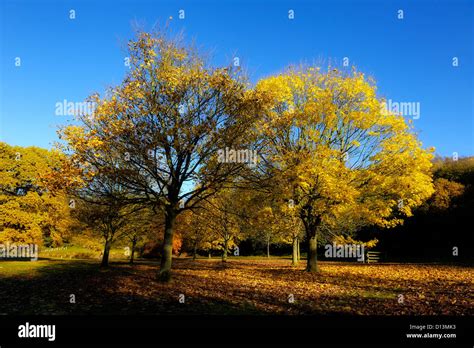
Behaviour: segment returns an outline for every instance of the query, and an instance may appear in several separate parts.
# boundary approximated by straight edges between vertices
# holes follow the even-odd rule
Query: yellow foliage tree
[[[268,96],[267,110],[258,126],[267,143],[264,155],[268,160],[272,174],[278,182],[284,199],[293,201],[305,228],[308,245],[307,271],[318,271],[316,254],[317,238],[322,226],[334,226],[342,217],[358,223],[371,224],[389,227],[402,223],[404,216],[410,216],[413,208],[418,206],[434,192],[430,171],[432,152],[423,149],[412,128],[402,115],[396,115],[383,109],[383,99],[377,97],[374,82],[355,70],[348,74],[335,69],[322,70],[312,67],[292,68],[282,74],[264,79],[257,84],[256,90]]]
[[[164,33],[139,33],[138,38],[128,43],[131,69],[121,85],[111,88],[108,94],[102,97],[96,94],[89,99],[97,105],[93,115],[80,115],[78,125],[72,125],[62,130],[61,135],[65,143],[65,151],[71,153],[71,162],[93,176],[97,169],[103,174],[108,172],[119,180],[121,185],[129,190],[133,199],[164,214],[165,230],[159,279],[167,281],[170,276],[174,227],[177,216],[183,211],[191,208],[216,193],[229,179],[237,174],[245,165],[241,163],[223,163],[218,160],[218,151],[227,148],[234,148],[249,143],[248,130],[259,113],[260,98],[247,84],[235,67],[219,68],[211,67],[194,49],[186,47],[178,40],[169,39]]]
[[[465,186],[457,182],[448,180],[443,178],[437,178],[434,182],[435,193],[432,196],[428,202],[429,204],[425,209],[425,211],[428,207],[434,209],[437,211],[444,211],[448,209],[452,206],[452,201],[457,197],[461,196],[465,191]]]
[[[58,165],[56,153],[36,147],[27,147],[11,146],[0,141],[0,243],[32,243],[40,245],[54,246],[61,245],[69,235],[69,228],[73,223],[70,213],[69,201],[64,191],[59,191],[53,194],[47,189],[43,180],[44,175],[52,168]]]

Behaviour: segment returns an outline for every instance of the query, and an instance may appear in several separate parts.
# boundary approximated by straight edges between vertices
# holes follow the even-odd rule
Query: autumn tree
[[[442,178],[438,178],[434,180],[434,187],[435,191],[428,201],[428,207],[436,211],[441,211],[446,210],[453,207],[453,200],[457,197],[461,196],[464,192],[465,188],[462,184]]]
[[[284,244],[293,244],[293,264],[297,263],[297,245],[296,241],[302,231],[298,228],[299,220],[295,218],[291,205],[277,200],[277,195],[272,194],[267,197],[260,193],[255,193],[252,200],[249,201],[251,209],[251,213],[250,218],[252,231],[249,235],[251,239],[263,241],[266,248],[266,255],[270,258],[270,246],[277,243]]]
[[[212,243],[216,241],[213,240],[213,233],[210,233],[208,220],[206,210],[197,208],[193,211],[189,210],[179,216],[181,217],[179,223],[182,233],[184,246],[191,251],[193,260],[196,260],[197,256],[199,250],[209,249]]]
[[[268,206],[261,209],[258,213],[255,220],[255,226],[257,234],[256,234],[258,238],[263,240],[266,246],[266,252],[268,259],[270,256],[270,245],[274,242],[277,236],[279,231],[279,227],[278,220],[271,206]]]
[[[413,208],[418,206],[433,193],[430,169],[431,153],[422,148],[410,124],[401,116],[382,109],[383,99],[377,97],[375,82],[354,70],[350,73],[344,73],[336,69],[321,70],[313,67],[292,68],[282,74],[261,80],[256,90],[270,94],[271,100],[258,128],[269,142],[264,154],[270,164],[272,172],[283,185],[282,199],[293,200],[299,217],[304,225],[308,246],[307,271],[317,271],[317,239],[323,225],[333,225],[341,215],[351,215],[353,219],[369,224],[390,227],[402,223],[403,217],[411,215]]]
[[[141,204],[152,207],[165,215],[165,230],[159,278],[165,281],[169,279],[172,261],[172,247],[176,217],[183,211],[190,208],[214,194],[246,164],[239,163],[221,163],[218,159],[218,151],[227,148],[236,148],[249,143],[248,130],[258,113],[260,102],[255,92],[249,90],[245,81],[234,67],[214,68],[194,49],[186,46],[180,40],[170,39],[163,33],[150,34],[141,32],[136,39],[128,44],[131,69],[121,85],[111,88],[107,96],[92,95],[91,100],[97,105],[92,117],[80,117],[80,126],[70,126],[68,134],[62,138],[73,147],[80,163],[87,163],[98,150],[120,155],[120,163],[114,170],[122,185],[131,191],[135,201],[140,196]],[[113,163],[106,163],[109,168],[113,167]]]
[[[300,244],[304,237],[304,230],[303,225],[297,214],[293,201],[289,201],[288,204],[284,204],[280,206],[280,217],[283,241],[291,242],[292,248],[292,264],[293,266],[297,265],[300,258]]]
[[[243,201],[235,189],[224,189],[217,194],[203,202],[202,206],[205,211],[204,215],[207,221],[206,226],[211,239],[217,241],[222,252],[222,261],[226,262],[229,254],[233,248],[237,247],[237,243],[242,235],[242,226],[241,219],[245,218],[240,214]]]
[[[129,264],[133,264],[135,259],[135,254],[139,246],[151,240],[156,240],[156,236],[153,235],[156,233],[156,226],[160,224],[160,221],[156,221],[156,215],[153,210],[148,208],[149,209],[142,209],[134,212],[126,216],[126,221],[120,234],[123,239],[129,244],[130,256]]]
[[[89,228],[101,237],[103,241],[103,250],[102,254],[101,267],[108,267],[109,261],[110,251],[114,243],[125,236],[128,231],[126,228],[130,221],[130,217],[133,213],[130,207],[126,207],[122,204],[111,199],[110,201],[101,200],[100,204],[97,200],[78,200],[74,212],[74,216],[83,223],[84,228]]]
[[[474,182],[474,156],[467,157],[451,158],[445,158],[438,156],[434,159],[433,171],[435,178],[443,178],[451,181],[460,183],[464,185],[468,185]]]
[[[73,204],[73,216],[82,223],[84,228],[88,228],[100,235],[104,243],[101,266],[106,268],[109,263],[109,256],[112,244],[121,238],[134,221],[132,217],[144,207],[136,203],[141,201],[138,197],[133,197],[129,189],[118,180],[117,168],[121,165],[120,156],[101,146],[101,142],[96,139],[91,139],[89,143],[70,141],[73,139],[78,140],[84,133],[82,128],[74,126],[61,129],[61,136],[71,142],[67,144],[57,144],[62,151],[58,156],[59,165],[44,176],[47,180],[49,188],[54,192],[60,187],[67,192]],[[94,152],[80,152],[85,148],[94,148]]]
[[[25,243],[34,243],[39,245],[54,246],[61,245],[69,235],[69,229],[75,223],[70,215],[69,200],[64,191],[59,191],[52,195],[43,181],[44,174],[57,165],[54,152],[36,147],[27,147],[11,146],[0,141],[0,242]]]
[[[256,217],[256,222],[257,236],[262,233],[265,239],[267,250],[267,257],[270,257],[270,247],[271,243],[290,244],[292,247],[292,265],[297,265],[300,258],[300,249],[299,244],[303,237],[303,227],[301,221],[296,214],[296,210],[292,201],[286,202],[278,202],[274,199],[278,196],[274,193],[271,201],[262,201],[267,204],[258,213]]]

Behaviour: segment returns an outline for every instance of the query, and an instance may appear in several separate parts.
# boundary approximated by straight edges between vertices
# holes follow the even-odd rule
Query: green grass
[[[92,268],[97,269],[99,263],[95,260],[71,260],[49,259],[41,259],[37,261],[6,261],[0,262],[0,278],[19,277],[34,277],[50,273],[55,274],[63,272],[73,272]]]
[[[43,259],[94,259],[99,260],[101,256],[101,251],[91,249],[76,245],[69,245],[69,246],[57,248],[44,248],[39,252],[39,257]],[[124,253],[123,249],[112,249],[110,252],[110,259],[125,259]]]
[[[37,270],[49,265],[51,261],[47,260],[39,260],[37,261],[4,261],[0,262],[0,276],[8,276],[12,277],[15,276],[32,275],[36,274]]]
[[[364,298],[373,299],[384,299],[382,300],[389,299],[396,299],[398,295],[398,293],[385,291],[384,292],[380,291],[371,291],[366,290],[362,291],[358,291],[354,296],[360,296]]]
[[[232,255],[228,255],[228,260],[269,260],[282,259],[286,259],[291,260],[292,256],[291,255],[287,255],[277,256],[271,255],[269,259],[266,255],[259,255],[257,256],[253,255],[249,256],[243,255],[236,256]],[[196,259],[203,260],[209,260],[209,256],[198,255]],[[214,260],[218,259],[220,260],[223,258],[219,255],[213,255],[210,259],[210,260]],[[192,255],[189,255],[185,258],[192,258]],[[301,257],[303,258],[303,254]]]
[[[100,252],[79,246],[73,246],[62,247],[58,248],[43,248],[40,252],[40,258],[55,258],[70,259],[74,258],[81,259],[86,259],[99,258]]]

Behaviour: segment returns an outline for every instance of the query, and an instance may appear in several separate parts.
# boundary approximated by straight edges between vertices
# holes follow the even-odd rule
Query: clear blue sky
[[[381,95],[398,102],[420,102],[420,118],[413,121],[424,146],[435,146],[439,155],[450,156],[453,151],[463,155],[474,155],[473,88],[473,25],[474,1],[288,1],[109,1],[22,1],[0,0],[0,56],[1,64],[0,87],[0,138],[13,145],[50,147],[56,136],[56,127],[66,121],[67,116],[55,116],[55,104],[63,100],[81,101],[93,92],[103,92],[106,87],[120,83],[126,68],[123,63],[125,42],[133,36],[133,22],[143,23],[148,30],[157,22],[163,23],[172,15],[172,30],[184,29],[187,40],[194,38],[203,49],[213,50],[215,64],[228,63],[235,52],[249,72],[252,81],[283,70],[288,64],[321,59],[341,64],[343,57],[349,57],[351,64],[376,79]],[[185,9],[185,20],[178,20],[179,9]],[[452,57],[459,57],[459,67],[452,67]],[[404,20],[397,19],[398,9],[404,10]],[[76,10],[76,19],[69,20],[70,9]],[[294,20],[287,19],[290,8],[295,12]],[[21,67],[15,67],[15,57],[21,57]]]

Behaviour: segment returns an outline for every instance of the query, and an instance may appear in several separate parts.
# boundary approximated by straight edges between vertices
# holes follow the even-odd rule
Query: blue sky
[[[120,83],[126,71],[124,45],[133,35],[133,22],[139,22],[148,30],[156,23],[164,23],[172,15],[171,28],[177,31],[183,29],[188,40],[194,39],[202,49],[212,51],[214,64],[227,64],[236,53],[248,71],[252,81],[281,71],[291,63],[323,61],[341,65],[345,56],[362,71],[376,79],[380,95],[397,102],[420,102],[420,117],[413,122],[425,147],[434,146],[438,154],[449,157],[455,151],[461,156],[474,155],[473,99],[474,95],[473,40],[474,1],[287,1],[97,1],[22,1],[0,0],[0,139],[14,145],[50,147],[56,139],[57,126],[66,122],[67,116],[55,116],[55,104],[64,100],[82,101],[93,92],[103,92],[105,88]],[[459,57],[459,67],[452,67],[452,57]],[[178,19],[179,9],[185,10],[185,19]],[[21,67],[15,67],[15,57],[21,57]],[[288,10],[294,10],[295,19],[288,19]],[[69,19],[70,9],[75,10],[76,19]],[[404,11],[402,20],[397,18],[399,8]]]

